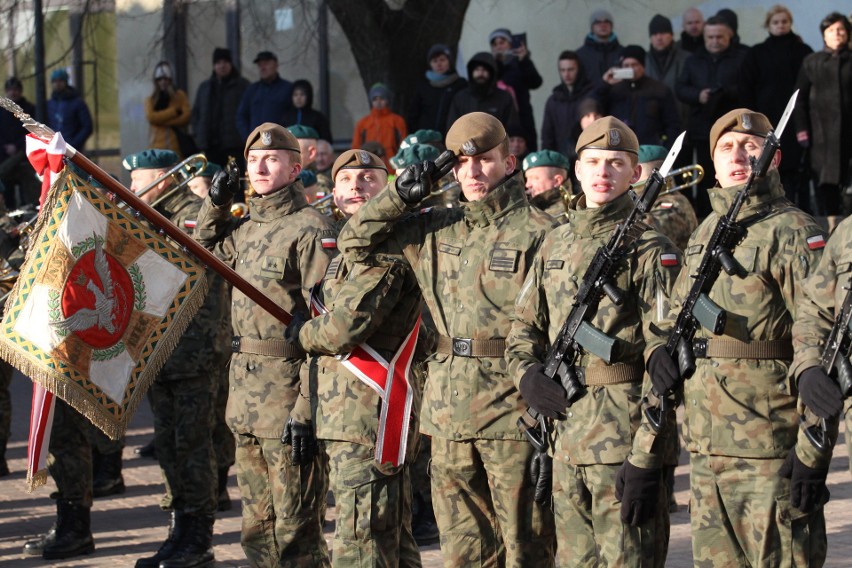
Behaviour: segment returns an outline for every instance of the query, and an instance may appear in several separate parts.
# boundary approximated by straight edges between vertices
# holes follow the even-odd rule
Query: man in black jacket
[[[429,50],[427,57],[429,68],[425,74],[425,78],[418,83],[406,119],[409,133],[422,129],[435,130],[445,136],[447,129],[447,117],[452,100],[457,92],[465,88],[468,84],[464,78],[459,77],[452,62],[450,48],[443,44],[434,44]]]
[[[510,93],[497,87],[496,66],[494,58],[490,53],[481,52],[474,55],[467,65],[468,76],[470,80],[468,87],[456,93],[451,104],[447,119],[447,129],[462,115],[472,112],[484,112],[495,116],[508,129],[510,125],[518,125],[518,116],[515,100]]]
[[[570,158],[574,157],[574,149],[579,131],[577,127],[580,117],[577,111],[580,102],[591,96],[593,89],[592,83],[587,77],[576,52],[570,51],[564,51],[559,55],[558,68],[561,81],[553,90],[545,105],[541,134],[542,149],[555,150]]]
[[[622,46],[613,30],[613,16],[606,10],[600,9],[593,12],[590,17],[590,25],[591,31],[586,38],[584,43],[576,52],[589,78],[597,85],[602,82],[601,78],[606,71],[618,63],[618,57]]]

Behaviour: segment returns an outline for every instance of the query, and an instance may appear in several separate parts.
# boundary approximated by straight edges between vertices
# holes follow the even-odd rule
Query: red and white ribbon
[[[27,156],[36,173],[42,177],[42,186],[40,200],[40,205],[42,205],[51,186],[57,180],[64,165],[63,161],[68,147],[61,134],[57,131],[49,142],[28,133],[26,139],[26,150]]]

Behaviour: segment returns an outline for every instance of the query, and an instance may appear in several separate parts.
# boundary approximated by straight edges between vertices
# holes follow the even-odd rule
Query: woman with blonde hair
[[[150,126],[148,148],[171,150],[184,157],[194,152],[192,140],[184,129],[190,120],[190,106],[185,91],[173,87],[173,73],[171,65],[165,61],[161,61],[155,67],[153,77],[154,89],[150,97],[145,100],[145,113]]]

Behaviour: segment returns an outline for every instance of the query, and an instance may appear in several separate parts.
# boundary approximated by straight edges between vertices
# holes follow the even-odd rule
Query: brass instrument
[[[249,210],[247,204],[242,202],[236,202],[231,205],[230,213],[232,217],[236,218],[240,218],[244,217],[248,214]]]
[[[689,187],[694,187],[701,182],[705,174],[704,168],[699,164],[692,164],[671,171],[666,178],[666,189],[659,194],[661,196],[675,192],[680,191]],[[668,187],[677,180],[678,176],[682,176],[682,181],[680,184]]]
[[[190,181],[201,173],[207,166],[207,160],[203,153],[198,153],[185,159],[136,193],[137,197],[141,197],[153,189],[162,182],[170,177],[177,183],[167,190],[154,201],[150,206],[155,207],[159,204],[173,195],[178,191],[186,186]]]
[[[310,205],[318,211],[336,220],[342,219],[343,215],[333,201],[333,192],[331,192],[318,200],[310,204]]]

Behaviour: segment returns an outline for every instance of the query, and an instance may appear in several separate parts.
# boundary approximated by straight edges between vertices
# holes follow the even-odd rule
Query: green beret
[[[457,155],[473,156],[487,152],[502,143],[507,137],[505,129],[500,121],[493,115],[481,112],[472,112],[462,116],[453,123],[446,136],[446,148]]]
[[[401,148],[395,156],[390,159],[391,165],[396,169],[402,169],[410,165],[423,162],[424,160],[435,161],[440,153],[436,147],[426,144],[414,144],[405,148]]]
[[[587,148],[614,151],[625,151],[638,155],[639,145],[636,134],[622,121],[612,116],[606,116],[595,121],[583,131],[578,139],[575,149],[578,157],[582,150]]]
[[[669,152],[665,147],[657,145],[641,145],[638,153],[639,163],[646,163],[664,160]]]
[[[319,135],[317,131],[313,128],[309,126],[299,124],[286,127],[290,133],[298,139],[318,139]]]
[[[773,130],[773,126],[767,117],[763,114],[744,108],[739,108],[728,112],[717,120],[712,127],[710,131],[710,151],[711,159],[719,138],[725,133],[730,131],[765,137]]]
[[[570,170],[570,163],[564,155],[558,152],[550,150],[543,150],[529,154],[523,161],[522,166],[524,171],[537,167],[553,167],[563,169],[567,171]]]
[[[170,168],[180,162],[179,156],[174,152],[170,150],[154,149],[148,149],[125,157],[122,162],[123,167],[131,172],[138,169],[159,169]]]
[[[387,172],[387,168],[383,160],[374,154],[365,150],[357,149],[351,149],[342,153],[335,161],[332,168],[332,180],[335,180],[337,174],[340,169],[380,169]]]
[[[300,153],[300,147],[296,138],[291,132],[282,126],[271,122],[267,122],[262,124],[253,130],[247,139],[243,156],[247,158],[249,150],[291,150]]]
[[[442,136],[439,131],[428,129],[420,129],[409,135],[400,143],[400,148],[404,149],[417,144],[442,143]]]
[[[197,175],[200,177],[208,177],[212,178],[216,173],[222,170],[222,167],[212,162],[208,162],[206,167]]]

